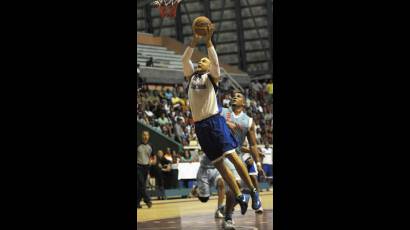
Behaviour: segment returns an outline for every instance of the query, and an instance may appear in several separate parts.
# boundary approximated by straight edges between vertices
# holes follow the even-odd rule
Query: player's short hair
[[[209,199],[209,195],[208,197],[204,197],[198,196],[198,198],[202,203],[206,203]]]
[[[232,91],[232,95],[233,95],[237,93],[242,94],[240,95],[245,96],[243,92],[242,92],[238,89],[236,89]]]

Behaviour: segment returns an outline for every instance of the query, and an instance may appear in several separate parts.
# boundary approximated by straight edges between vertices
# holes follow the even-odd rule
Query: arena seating
[[[148,83],[159,84],[182,84],[183,80],[183,70],[181,60],[185,45],[169,37],[154,36],[151,34],[137,32],[137,63],[140,64],[141,75]],[[236,89],[248,86],[251,80],[249,75],[247,73],[240,70],[235,67],[222,63],[220,63],[221,67],[221,74],[223,78],[228,77],[233,83],[234,88]],[[207,55],[200,52],[194,52],[193,59],[194,65],[195,67],[195,59],[198,59],[198,55],[202,56]],[[145,67],[146,63],[152,56],[154,67]]]
[[[154,66],[157,67],[161,67],[171,69],[182,70],[181,55],[176,54],[172,51],[167,50],[165,47],[144,45],[138,44],[137,47],[137,61],[141,66],[145,66],[146,61],[148,61],[150,57],[152,57],[154,61]]]

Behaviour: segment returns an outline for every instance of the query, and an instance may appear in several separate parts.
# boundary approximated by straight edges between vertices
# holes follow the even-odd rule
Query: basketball
[[[192,27],[193,28],[193,32],[198,35],[202,36],[206,36],[208,32],[208,26],[212,24],[212,23],[207,17],[203,16],[200,16],[194,19]]]

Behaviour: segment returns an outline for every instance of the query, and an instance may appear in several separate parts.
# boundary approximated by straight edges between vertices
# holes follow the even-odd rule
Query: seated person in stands
[[[166,114],[164,112],[160,114],[162,115],[157,119],[157,121],[159,124],[161,126],[170,124],[171,122],[167,116],[166,118]]]
[[[185,162],[190,163],[193,161],[191,154],[188,150],[184,150],[184,153],[182,157],[181,158],[181,162]]]
[[[172,187],[172,163],[173,159],[172,158],[171,149],[168,147],[165,152],[163,157],[161,158],[160,162],[162,167],[161,168],[163,169],[161,169],[164,180],[164,188],[167,189],[171,189]]]
[[[179,181],[179,184],[181,188],[192,188],[194,180],[192,179],[183,179]],[[192,157],[189,151],[188,150],[184,150],[184,152],[181,158],[181,161],[179,162],[185,163],[189,163],[193,162]]]
[[[178,165],[181,159],[180,160],[180,155],[174,150],[172,150],[172,162],[171,166],[172,178],[172,188],[177,188],[179,187],[178,178],[179,169],[178,171]]]
[[[146,62],[146,66],[149,67],[153,67],[154,66],[153,62],[153,58],[151,56],[150,59]]]
[[[165,200],[166,198],[164,186],[164,178],[163,171],[167,171],[168,170],[166,165],[163,167],[162,163],[169,163],[164,157],[162,150],[158,150],[157,154],[153,154],[152,157],[152,170],[151,168],[152,173],[155,178],[155,184],[158,200]]]

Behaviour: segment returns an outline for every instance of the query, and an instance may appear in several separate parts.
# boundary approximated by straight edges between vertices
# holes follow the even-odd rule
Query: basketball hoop
[[[161,18],[169,17],[173,18],[176,17],[177,9],[178,6],[181,1],[182,0],[159,0],[157,4],[159,4],[158,8],[159,8]]]

